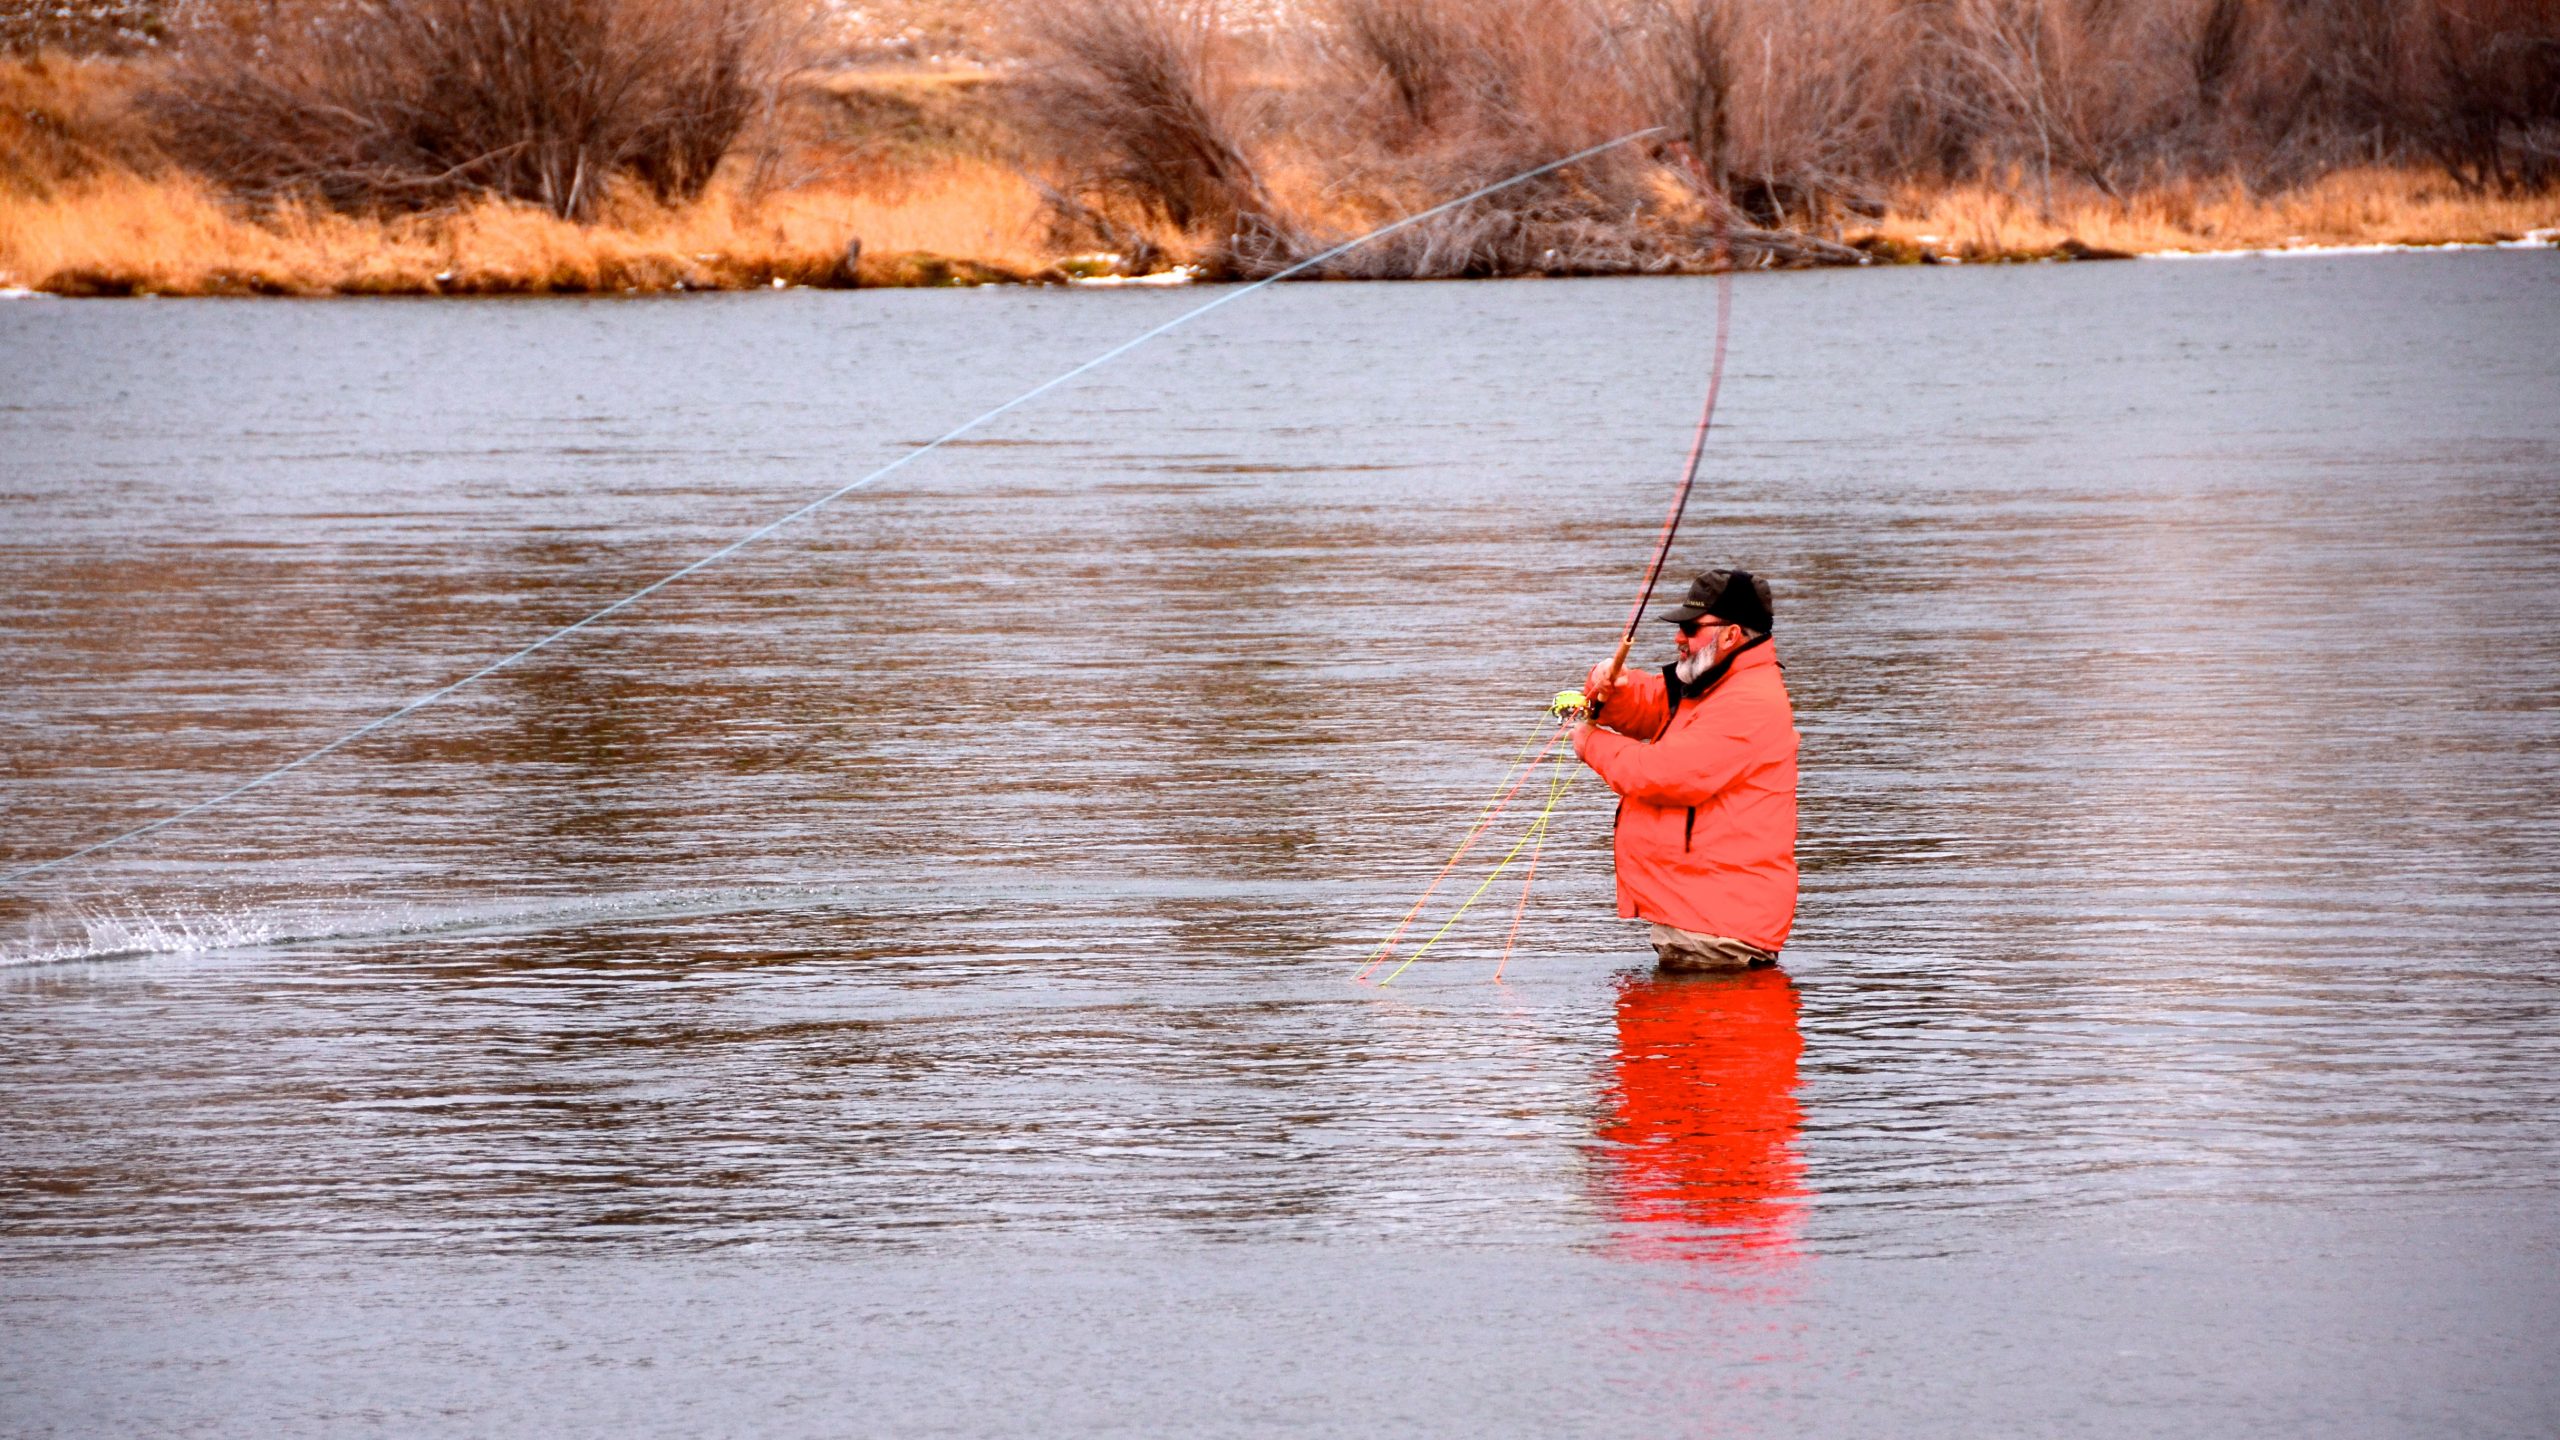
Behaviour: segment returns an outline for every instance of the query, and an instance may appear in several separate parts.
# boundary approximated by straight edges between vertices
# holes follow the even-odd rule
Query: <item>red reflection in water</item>
[[[1626,983],[1617,1001],[1618,1046],[1609,1112],[1599,1127],[1604,1186],[1633,1247],[1644,1254],[1758,1266],[1785,1265],[1799,1259],[1798,1237],[1808,1199],[1796,1144],[1802,1116],[1795,1096],[1800,1042],[1797,995],[1784,971],[1771,968],[1728,975],[1650,976]]]

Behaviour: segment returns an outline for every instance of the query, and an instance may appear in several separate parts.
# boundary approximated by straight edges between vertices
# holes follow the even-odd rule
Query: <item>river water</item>
[[[227,805],[0,890],[0,1430],[13,1434],[2552,1434],[2560,1418],[2560,349],[2560,265],[2531,252],[1745,276],[1736,285],[1732,375],[1675,565],[1743,563],[1771,577],[1803,746],[1803,911],[1781,973],[1669,981],[1609,905],[1608,798],[1587,775],[1558,802],[1528,897],[1507,878],[1392,987],[1352,978],[1625,612],[1695,415],[1715,301],[1710,280],[1280,287],[1223,309],[558,645]],[[7,304],[0,323],[0,869],[36,863],[206,797],[449,682],[1194,303],[1207,292],[764,294],[665,301]]]

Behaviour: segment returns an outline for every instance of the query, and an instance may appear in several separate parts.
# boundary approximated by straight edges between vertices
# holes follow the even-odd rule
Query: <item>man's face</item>
[[[1708,617],[1679,625],[1678,646],[1680,657],[1685,660],[1704,655],[1711,663],[1740,642],[1741,627],[1721,624]]]

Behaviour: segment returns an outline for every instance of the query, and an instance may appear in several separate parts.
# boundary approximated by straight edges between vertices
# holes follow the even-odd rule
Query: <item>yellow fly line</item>
[[[1548,799],[1540,812],[1511,848],[1429,939],[1379,982],[1382,986],[1390,983],[1437,944],[1534,840],[1541,848],[1551,817],[1573,778],[1569,768],[1573,752],[1566,751],[1558,757],[1550,779]],[[1564,731],[1560,728],[1557,734],[1560,738]],[[1551,737],[1549,748],[1555,743]]]
[[[1530,734],[1496,786],[1494,796],[1482,807],[1458,846],[1397,924],[1367,957],[1355,980],[1364,982],[1393,952],[1393,948],[1448,875],[1455,869],[1564,732],[1561,725],[1550,733],[1544,721]],[[1544,746],[1538,746],[1541,734],[1545,736]],[[1538,747],[1532,756],[1530,747]]]

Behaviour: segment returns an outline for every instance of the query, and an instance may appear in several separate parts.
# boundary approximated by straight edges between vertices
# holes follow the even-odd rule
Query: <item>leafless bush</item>
[[[1402,133],[1381,137],[1391,142],[1408,139],[1446,117],[1452,94],[1471,87],[1465,72],[1479,53],[1461,30],[1456,10],[1435,0],[1338,0],[1326,36],[1332,61],[1358,84],[1367,79],[1375,91],[1361,97]]]
[[[1610,11],[1592,0],[1335,0],[1319,51],[1309,125],[1324,135],[1320,148],[1351,188],[1407,208],[1471,191],[1644,125],[1650,118],[1635,91],[1626,41]],[[1642,150],[1613,151],[1519,184],[1334,261],[1329,274],[1431,276],[1644,271],[1694,266],[1699,252],[1683,236],[1635,222],[1656,200],[1647,181],[1659,171]]]
[[[1331,108],[1375,125],[1385,121],[1386,133],[1375,136],[1393,147],[1493,143],[1550,151],[1585,146],[1634,121],[1624,49],[1611,12],[1600,0],[1333,0],[1319,53],[1332,84],[1321,86],[1331,100],[1336,90],[1348,90],[1349,104]]]
[[[1720,180],[1725,193],[1744,214],[1765,225],[1820,227],[1845,209],[1871,213],[1881,207],[1882,156],[1895,122],[1893,103],[1907,85],[1909,25],[1898,13],[1876,4],[1845,0],[1818,7],[1775,0],[1726,0],[1731,103]]]
[[[1606,264],[1646,266],[1698,264],[1697,221],[1717,217],[1748,227],[1815,227],[1846,211],[1875,212],[1882,204],[1874,160],[1901,72],[1890,10],[1863,0],[1486,0],[1336,0],[1337,33],[1366,43],[1336,45],[1350,77],[1402,75],[1398,61],[1434,56],[1437,84],[1398,78],[1389,93],[1430,97],[1405,118],[1405,139],[1390,145],[1411,167],[1431,158],[1430,188],[1463,188],[1648,124],[1662,126],[1674,143],[1611,153],[1548,185],[1526,185],[1504,202],[1545,216],[1523,234],[1555,229],[1569,211],[1625,233],[1634,222],[1675,237],[1680,257],[1624,242]],[[1596,265],[1604,259],[1585,242],[1537,246],[1535,256],[1589,254]],[[1664,183],[1689,187],[1690,206],[1661,204]],[[1406,39],[1393,49],[1370,38],[1383,34]]]
[[[702,191],[745,127],[773,95],[784,31],[777,0],[298,0],[217,10],[187,35],[178,70],[151,101],[176,154],[237,193],[261,201],[305,196],[351,212],[431,209],[477,193],[535,203],[566,219],[589,219],[616,182],[632,182],[660,200],[686,200]]]
[[[1107,242],[1143,249],[1148,225],[1221,236],[1221,252],[1282,252],[1292,245],[1247,146],[1252,121],[1226,52],[1230,40],[1208,0],[1093,0],[1087,4],[1038,11],[1025,37],[1038,73],[1026,96],[1026,115],[1067,178],[1053,198],[1062,227],[1092,231]]]
[[[2160,120],[2155,135],[2163,171],[2239,174],[2261,188],[2282,188],[2351,163],[2433,163],[2467,186],[2542,189],[2560,180],[2560,8],[2542,0],[2198,0],[2187,16],[2190,104]]]
[[[2442,0],[2434,9],[2429,59],[2440,101],[2424,111],[2427,146],[2452,174],[2472,187],[2540,191],[2560,182],[2560,17],[2546,0]]]
[[[2240,63],[2249,39],[2246,0],[2207,0],[2195,22],[2187,51],[2189,77],[2200,109],[2210,114],[2222,106],[2230,81]]]
[[[1700,179],[1716,193],[1724,192],[1728,170],[1728,143],[1734,91],[1735,26],[1732,6],[1724,0],[1662,0],[1651,19],[1648,76],[1653,82],[1652,106],[1689,154],[1700,164]]]
[[[2050,212],[2057,171],[2120,200],[2138,173],[2157,160],[2163,139],[2194,105],[2196,65],[2227,65],[2234,36],[2214,37],[2224,51],[2205,55],[2159,3],[2135,8],[2086,0],[1948,0],[1932,17],[1923,51],[1937,59],[1941,101],[1972,139],[1966,161],[1974,171],[2006,166],[2034,175],[2041,205]]]

